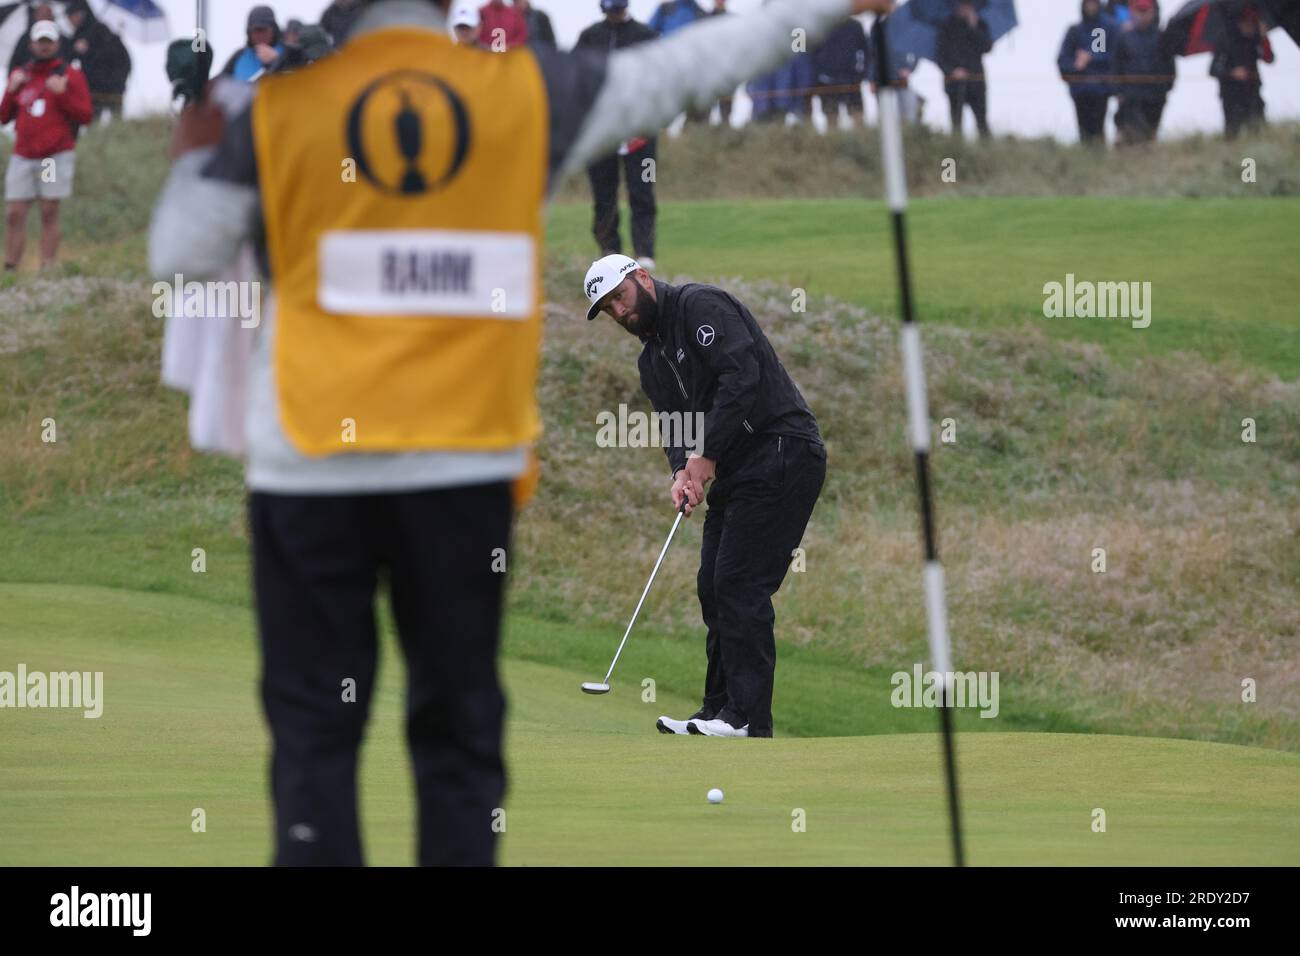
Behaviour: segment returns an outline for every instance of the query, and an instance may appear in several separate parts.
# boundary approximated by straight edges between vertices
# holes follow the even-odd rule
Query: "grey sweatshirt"
[[[768,72],[791,55],[793,31],[804,30],[811,45],[850,14],[850,0],[774,0],[757,13],[708,19],[661,40],[614,52],[608,56],[536,50],[550,105],[550,182],[581,169],[630,138],[660,129],[687,107],[704,108],[754,76]],[[280,425],[272,360],[276,309],[272,290],[259,328],[249,371],[247,487],[255,491],[289,494],[386,492],[476,484],[515,479],[526,470],[527,446],[495,452],[458,451],[338,454],[310,459],[293,448]],[[248,110],[231,120],[221,145],[185,154],[176,161],[155,208],[149,239],[150,269],[157,278],[170,280],[179,273],[189,280],[216,277],[234,260],[244,242],[263,243],[257,172]],[[395,26],[446,30],[445,17],[426,0],[385,0],[369,7],[356,24],[352,37]]]

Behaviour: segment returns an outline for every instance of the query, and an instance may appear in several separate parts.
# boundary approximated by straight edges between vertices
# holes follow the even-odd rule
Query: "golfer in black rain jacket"
[[[655,279],[630,258],[613,254],[594,263],[583,284],[591,304],[588,319],[603,311],[644,343],[638,363],[642,388],[657,412],[702,416],[702,429],[684,428],[664,447],[673,475],[671,502],[689,513],[699,504],[710,481],[697,586],[706,634],[707,670],[702,708],[685,721],[661,716],[656,725],[662,733],[771,737],[775,654],[773,595],[780,588],[826,478],[826,451],[814,416],[747,307],[723,290],[703,284],[670,285]]]

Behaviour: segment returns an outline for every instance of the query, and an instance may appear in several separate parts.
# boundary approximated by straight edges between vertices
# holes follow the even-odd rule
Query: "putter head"
[[[585,693],[595,695],[607,694],[611,690],[608,684],[592,682],[584,682],[581,686],[581,690]]]

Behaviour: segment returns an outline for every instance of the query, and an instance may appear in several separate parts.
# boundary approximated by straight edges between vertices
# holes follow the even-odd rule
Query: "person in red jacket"
[[[507,4],[502,0],[490,0],[480,10],[480,24],[479,43],[484,49],[500,53],[502,41],[507,49],[525,45],[529,39],[527,23],[521,10]]]
[[[34,200],[41,199],[41,265],[43,270],[56,264],[60,240],[59,221],[59,202],[71,196],[75,169],[76,128],[92,121],[92,105],[88,84],[82,72],[57,58],[60,34],[53,21],[43,20],[34,23],[29,37],[33,61],[10,75],[0,107],[0,125],[16,120],[16,141],[5,179],[6,222],[5,271],[15,271],[24,253],[28,214]]]

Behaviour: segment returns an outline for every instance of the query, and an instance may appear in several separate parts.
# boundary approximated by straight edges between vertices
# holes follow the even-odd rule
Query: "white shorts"
[[[5,177],[5,202],[30,201],[37,199],[58,200],[71,198],[75,173],[75,151],[68,150],[43,159],[28,159],[15,154],[11,157]]]

